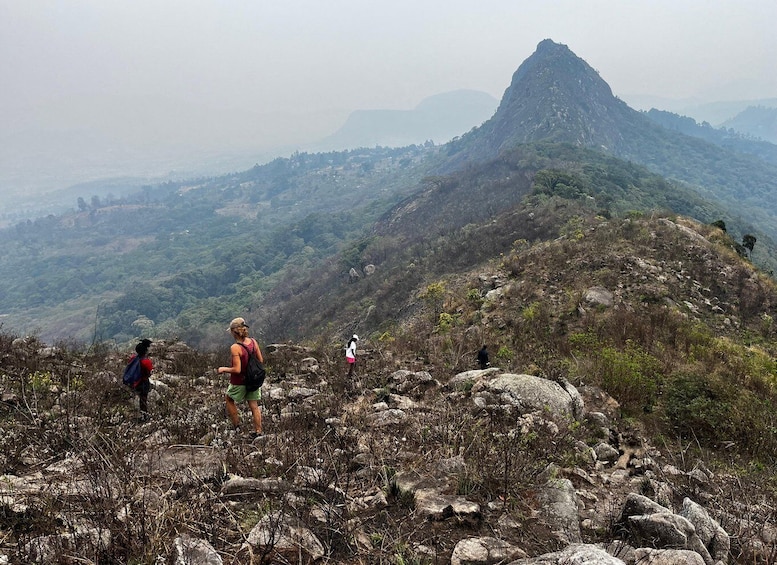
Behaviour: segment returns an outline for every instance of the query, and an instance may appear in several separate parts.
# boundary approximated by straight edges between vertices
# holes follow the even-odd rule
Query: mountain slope
[[[84,209],[19,224],[0,232],[4,252],[0,257],[0,311],[6,326],[50,340],[129,340],[139,332],[184,335],[194,344],[224,332],[217,331],[223,321],[273,285],[274,280],[284,268],[302,269],[337,251],[345,240],[356,236],[378,215],[413,188],[432,164],[434,148],[409,147],[401,149],[367,149],[354,152],[299,154],[232,175],[145,187],[143,192],[128,197],[90,200]]]
[[[671,183],[645,169],[595,151],[564,144],[537,143],[503,152],[499,159],[475,165],[452,175],[426,177],[420,191],[400,202],[376,223],[372,233],[308,276],[288,278],[267,294],[255,311],[263,313],[269,335],[287,335],[294,338],[311,338],[334,329],[345,335],[363,320],[371,332],[393,323],[401,313],[412,307],[413,297],[426,282],[472,268],[509,252],[519,240],[530,243],[555,239],[580,215],[623,216],[637,210],[682,213],[710,222],[720,219],[724,210],[685,187]],[[755,248],[760,259],[777,265],[767,250],[772,248],[768,239]],[[356,285],[346,274],[350,268],[362,275]]]
[[[483,553],[516,563],[694,563],[767,564],[774,555],[777,383],[775,379],[777,286],[728,249],[723,231],[680,218],[649,217],[608,220],[589,213],[553,242],[521,243],[492,264],[432,282],[419,294],[416,311],[380,334],[362,335],[354,375],[347,375],[339,344],[321,340],[314,346],[262,343],[269,374],[263,388],[264,434],[256,439],[231,425],[223,410],[225,379],[213,375],[229,345],[206,355],[178,341],[155,340],[150,353],[155,366],[150,418],[139,418],[134,396],[119,380],[128,349],[58,347],[0,332],[1,438],[0,561],[11,563],[127,563],[178,562],[283,563],[484,563]],[[492,366],[477,371],[474,353],[487,343]],[[572,204],[555,199],[546,211]]]
[[[464,167],[468,163],[496,158],[500,152],[520,144],[541,140],[566,142],[593,148],[644,165],[654,172],[693,185],[706,197],[724,203],[731,214],[745,217],[763,233],[777,240],[777,166],[751,155],[742,154],[662,127],[613,96],[609,86],[586,62],[576,56],[565,46],[544,39],[533,54],[517,69],[495,115],[480,128],[449,144],[446,171]]]
[[[494,116],[481,127],[467,135],[460,144],[471,161],[496,157],[500,151],[511,148],[518,144],[537,141],[564,142],[602,149],[619,155],[624,151],[630,131],[645,127],[650,124],[623,102],[613,96],[609,85],[584,61],[573,54],[568,47],[546,39],[538,44],[535,53],[523,62],[514,74]]]

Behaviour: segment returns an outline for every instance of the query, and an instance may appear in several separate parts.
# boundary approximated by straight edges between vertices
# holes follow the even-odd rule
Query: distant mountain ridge
[[[431,141],[440,144],[460,135],[481,124],[492,115],[499,102],[492,96],[484,92],[471,90],[458,90],[429,97],[420,102],[413,110],[357,110],[350,115],[344,125],[336,132],[315,145],[326,150],[339,150],[352,148],[381,146],[398,147]]]
[[[777,165],[777,146],[765,139],[753,139],[754,133],[747,134],[747,131],[752,124],[758,127],[765,125],[760,112],[754,120],[749,118],[741,122],[733,123],[730,129],[726,127],[714,128],[707,123],[698,124],[693,118],[679,115],[670,112],[651,109],[645,115],[658,124],[667,129],[674,130],[689,136],[698,138],[722,147],[738,152],[757,156],[772,164]],[[777,129],[773,137],[777,138]],[[773,127],[777,128],[777,120]],[[774,112],[777,118],[777,108]]]
[[[758,107],[777,108],[777,98],[739,99],[710,102],[703,102],[693,99],[672,99],[660,97],[643,95],[625,95],[624,98],[631,107],[641,111],[648,111],[652,109],[658,109],[690,117],[703,124],[705,122],[714,127],[721,127],[724,123],[750,107]]]
[[[722,126],[726,128],[731,128],[739,132],[762,139],[773,144],[777,144],[777,107],[750,106],[732,118],[724,122]]]

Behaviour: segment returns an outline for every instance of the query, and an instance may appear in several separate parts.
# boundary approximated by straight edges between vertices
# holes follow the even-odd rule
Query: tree
[[[742,244],[752,254],[754,246],[756,242],[756,237],[750,234],[744,234]]]
[[[727,231],[725,223],[723,220],[717,220],[713,222],[712,221],[711,225],[720,229],[724,232],[726,232]]]

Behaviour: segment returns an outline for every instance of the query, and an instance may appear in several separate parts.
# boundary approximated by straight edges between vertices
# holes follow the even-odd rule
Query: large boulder
[[[636,563],[647,565],[705,565],[704,561],[698,553],[687,550],[639,548],[634,553]]]
[[[683,499],[683,507],[678,514],[689,520],[694,526],[697,534],[702,542],[709,552],[714,561],[726,561],[730,548],[730,537],[717,522],[708,513],[702,506],[688,498]]]
[[[538,493],[538,497],[540,504],[540,513],[548,523],[556,538],[565,543],[581,543],[582,539],[579,522],[577,494],[572,482],[567,479],[554,478],[549,480]]]
[[[582,398],[576,388],[566,381],[557,382],[531,375],[506,373],[492,379],[480,381],[475,384],[472,391],[474,395],[485,395],[497,400],[501,403],[516,407],[521,414],[538,411],[546,412],[553,418],[559,420],[572,420],[580,418],[583,412],[583,403]]]

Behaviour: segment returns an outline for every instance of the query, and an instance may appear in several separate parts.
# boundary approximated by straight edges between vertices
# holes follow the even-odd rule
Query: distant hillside
[[[777,98],[757,99],[729,100],[710,102],[701,102],[695,99],[674,99],[644,95],[625,95],[624,98],[631,107],[643,111],[648,111],[652,109],[656,109],[690,117],[701,124],[710,124],[713,128],[721,127],[724,123],[749,107],[758,106],[777,108]]]
[[[730,128],[742,133],[773,143],[777,144],[777,107],[751,106],[723,123],[723,127]]]
[[[74,212],[22,222],[0,232],[0,319],[6,327],[37,333],[45,340],[128,340],[138,333],[185,336],[192,344],[224,334],[216,329],[268,290],[286,267],[298,272],[337,252],[346,241],[359,236],[366,227],[394,203],[411,192],[433,163],[433,148],[407,147],[400,149],[367,149],[351,152],[298,154],[231,175],[151,186],[134,195],[91,199],[86,192],[79,208],[73,195]]]
[[[707,123],[698,124],[693,118],[678,115],[669,112],[652,109],[645,114],[652,120],[665,128],[679,132],[689,136],[698,138],[714,144],[737,152],[756,156],[772,164],[777,166],[777,145],[768,141],[756,139],[743,130],[739,130],[733,126],[729,127],[714,128]],[[774,109],[775,115],[777,117],[777,109]],[[774,125],[777,129],[777,120]]]
[[[688,105],[674,111],[682,114],[692,116],[698,121],[702,122],[706,121],[714,126],[722,126],[727,120],[731,119],[749,107],[760,107],[777,108],[777,98],[768,98],[766,99],[732,100]]]
[[[487,93],[469,90],[459,90],[433,96],[423,100],[414,110],[360,110],[351,114],[346,122],[339,130],[315,145],[326,150],[381,146],[398,147],[430,141],[440,144],[465,133],[472,128],[480,125],[492,115],[499,102]]]

